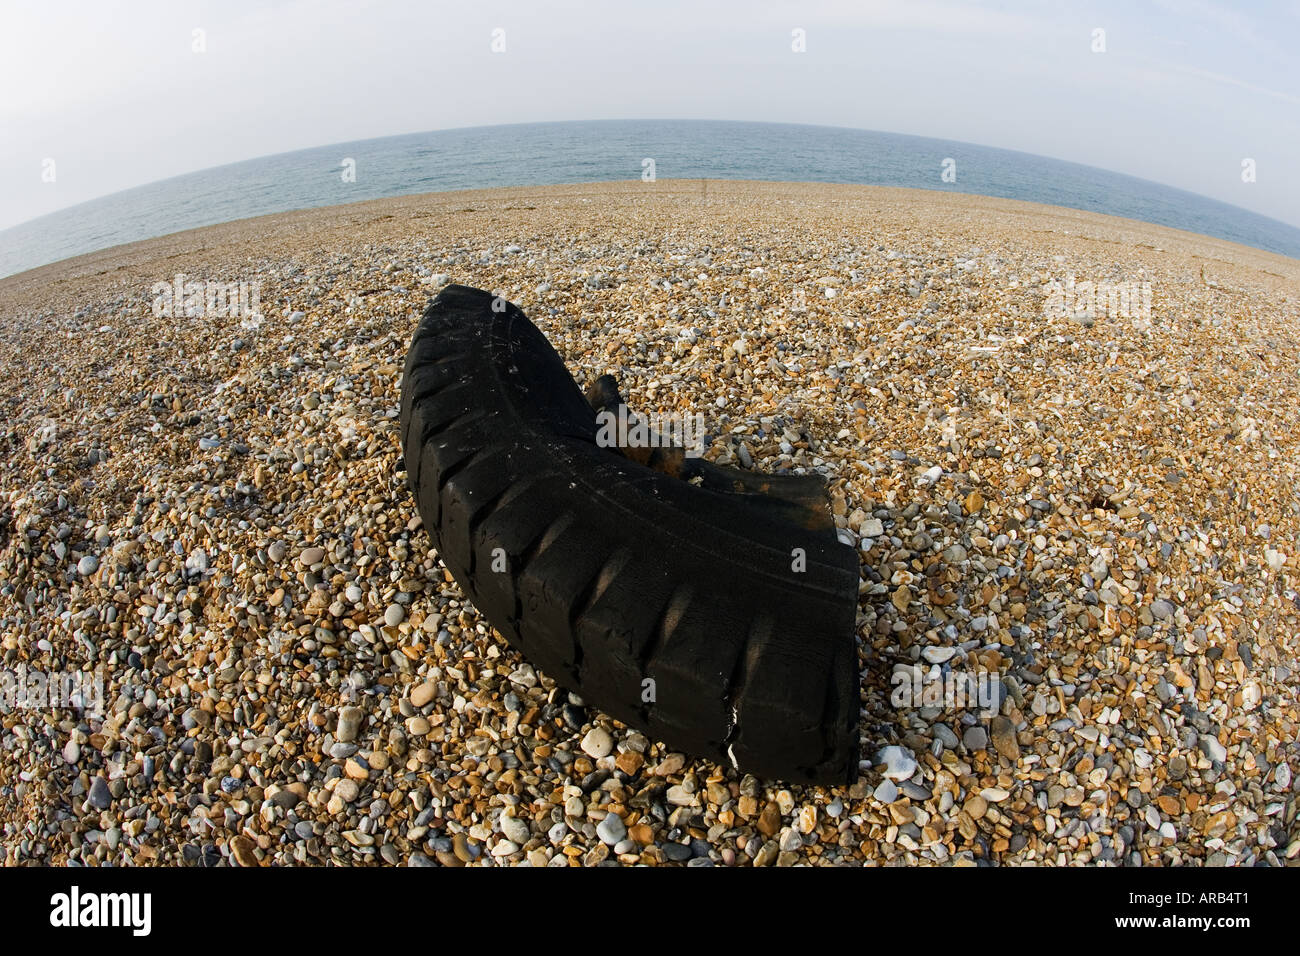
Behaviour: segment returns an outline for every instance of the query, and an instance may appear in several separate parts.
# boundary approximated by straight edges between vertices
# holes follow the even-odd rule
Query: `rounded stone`
[[[601,727],[594,727],[584,736],[581,742],[581,747],[584,752],[594,759],[599,759],[608,755],[613,749],[613,741],[608,731]]]
[[[607,845],[614,846],[626,838],[626,827],[619,815],[609,812],[596,827],[598,838]]]

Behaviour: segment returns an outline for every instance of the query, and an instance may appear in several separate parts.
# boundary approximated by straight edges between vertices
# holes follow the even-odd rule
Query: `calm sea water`
[[[303,150],[218,167],[157,182],[77,205],[0,232],[0,277],[82,253],[191,228],[264,214],[404,194],[457,189],[635,179],[641,176],[643,158],[653,157],[658,178],[710,178],[851,183],[947,190],[1040,202],[1116,215],[1205,234],[1300,258],[1300,229],[1218,201],[1132,177],[1034,155],[927,138],[830,127],[701,121],[600,121],[499,126],[413,134]],[[941,164],[949,156],[957,161],[955,184],[940,181]],[[346,156],[356,161],[356,182],[343,182],[341,162]]]

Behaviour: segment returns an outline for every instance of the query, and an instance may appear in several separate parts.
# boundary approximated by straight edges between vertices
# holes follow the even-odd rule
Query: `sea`
[[[703,178],[864,184],[941,190],[1017,199],[1105,213],[1205,234],[1300,259],[1300,229],[1233,205],[1139,178],[1037,155],[945,140],[847,128],[748,122],[640,120],[539,123],[445,130],[372,139],[282,153],[193,172],[88,201],[0,231],[0,277],[76,255],[187,229],[260,215],[407,194],[464,189],[641,179],[651,166],[657,179]]]

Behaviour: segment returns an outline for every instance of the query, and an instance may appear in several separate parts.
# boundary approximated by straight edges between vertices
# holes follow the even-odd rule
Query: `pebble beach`
[[[262,217],[116,247],[0,280],[0,661],[0,828],[6,865],[1041,865],[1300,865],[1300,260],[1159,226],[1013,200],[879,187],[708,181],[632,182],[417,195]],[[826,475],[839,537],[859,549],[862,772],[851,787],[788,787],[675,752],[574,697],[504,643],[439,564],[406,487],[398,435],[399,378],[410,337],[428,300],[449,282],[491,290],[518,304],[554,344],[581,385],[612,371],[634,410],[705,418],[707,459],[736,467]],[[260,313],[159,314],[157,289],[177,278],[256,287]],[[78,674],[90,691],[73,700],[52,692]]]

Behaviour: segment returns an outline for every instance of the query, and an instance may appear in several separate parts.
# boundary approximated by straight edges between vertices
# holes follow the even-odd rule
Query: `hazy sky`
[[[1187,189],[1300,225],[1300,0],[1230,3],[1211,0],[1168,0],[1091,3],[935,0],[804,0],[786,3],[662,0],[619,2],[328,0],[309,2],[57,1],[5,5],[0,24],[0,228],[106,193],[213,165],[306,147],[407,132],[512,122],[621,118],[685,118],[806,122],[933,136],[1025,151],[1124,172]],[[806,32],[806,53],[792,52],[793,29]],[[1242,182],[1242,160],[1255,160],[1256,182]],[[493,30],[504,30],[505,52],[493,53]],[[1104,29],[1105,52],[1093,52],[1095,29]],[[47,159],[54,159],[55,182],[41,179]],[[201,29],[206,51],[195,52],[195,29]]]

